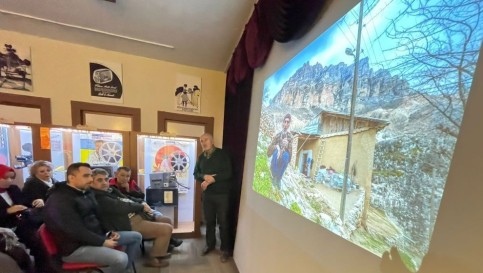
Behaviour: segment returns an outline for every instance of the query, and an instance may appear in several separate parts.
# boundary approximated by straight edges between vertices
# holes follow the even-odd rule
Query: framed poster
[[[199,77],[180,74],[177,77],[175,92],[174,91],[175,99],[175,109],[178,111],[189,112],[193,112],[200,113],[201,101],[201,78]]]
[[[32,91],[32,75],[31,64],[30,47],[26,47],[15,44],[12,44],[5,42],[0,52],[0,88],[27,91]]]
[[[89,63],[90,71],[89,76],[90,74],[91,97],[93,100],[97,100],[118,103],[123,103],[122,73],[122,65],[118,63],[99,61],[93,61]]]

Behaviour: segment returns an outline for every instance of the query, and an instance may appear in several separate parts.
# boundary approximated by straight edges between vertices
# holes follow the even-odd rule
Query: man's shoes
[[[171,237],[170,241],[170,245],[173,245],[175,247],[179,247],[183,242],[183,240],[172,237]]]
[[[213,249],[214,251],[214,247],[211,247],[205,246],[201,253],[201,256],[204,256],[211,252]]]
[[[169,252],[168,251],[165,255],[157,257],[159,259],[167,259],[171,258],[172,254]]]
[[[153,267],[160,268],[169,266],[169,262],[162,260],[160,261],[159,259],[155,258],[151,258],[143,264],[145,265],[143,266],[149,267]]]
[[[226,251],[222,251],[222,253],[220,257],[220,261],[223,263],[227,262],[229,258],[232,255],[228,254],[230,253]]]
[[[168,246],[168,248],[167,252],[172,252],[174,250],[175,246],[171,244]]]

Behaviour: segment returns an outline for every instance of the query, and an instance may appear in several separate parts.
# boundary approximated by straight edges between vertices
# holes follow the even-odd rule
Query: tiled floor
[[[217,249],[205,256],[200,256],[200,253],[205,244],[204,237],[196,239],[185,239],[182,245],[174,250],[170,259],[168,259],[170,266],[163,268],[148,268],[143,266],[144,258],[140,256],[136,261],[136,268],[138,273],[184,273],[188,272],[205,273],[240,273],[231,257],[227,263],[221,263],[219,257],[220,253]],[[146,252],[148,252],[152,242],[146,242],[145,244]]]

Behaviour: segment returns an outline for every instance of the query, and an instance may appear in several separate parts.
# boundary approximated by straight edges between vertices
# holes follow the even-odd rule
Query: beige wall
[[[408,272],[397,262],[387,264],[389,269],[381,269],[383,263],[381,258],[347,241],[314,223],[255,193],[252,188],[253,177],[264,79],[271,75],[288,61],[348,10],[359,1],[350,0],[346,1],[327,1],[331,4],[322,18],[306,36],[299,40],[285,44],[275,43],[266,64],[255,72],[244,175],[234,259],[241,273],[283,273],[287,272],[316,273],[404,273]],[[483,235],[483,213],[479,212],[483,206],[483,156],[483,129],[481,121],[483,109],[480,105],[483,101],[483,81],[483,58],[481,58],[461,129],[439,214],[434,231],[429,252],[425,259],[419,272],[424,273],[472,273],[481,272],[483,251]]]
[[[202,78],[201,116],[214,117],[215,122],[214,131],[216,145],[221,146],[222,141],[223,129],[225,80],[227,76],[222,72],[192,67],[111,51],[32,36],[10,31],[0,30],[2,41],[17,45],[30,46],[33,76],[33,92],[15,91],[0,88],[0,93],[5,92],[23,95],[28,95],[51,98],[52,108],[52,117],[54,125],[71,125],[71,119],[70,100],[78,101],[109,104],[90,100],[89,62],[98,60],[121,63],[123,70],[123,81],[124,103],[111,105],[141,108],[142,126],[141,131],[149,133],[157,133],[157,111],[164,111],[182,113],[174,111],[174,101],[173,97],[178,73],[187,75],[198,76]],[[170,50],[161,48],[158,50]]]

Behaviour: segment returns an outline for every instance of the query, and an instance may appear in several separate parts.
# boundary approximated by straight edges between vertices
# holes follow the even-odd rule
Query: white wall
[[[346,1],[327,1],[331,4],[321,19],[308,34],[299,40],[285,44],[275,43],[265,66],[255,72],[244,175],[239,217],[239,223],[234,258],[241,273],[282,273],[286,272],[315,273],[399,273],[408,272],[400,262],[386,260],[383,267],[382,259],[355,245],[312,222],[259,195],[252,190],[252,183],[264,79],[271,75],[358,2],[354,0]],[[482,272],[483,244],[483,213],[479,212],[483,206],[483,143],[483,123],[479,121],[483,115],[483,108],[479,105],[483,100],[483,92],[479,92],[483,87],[483,57],[479,63],[455,152],[439,214],[429,252],[422,264],[419,272],[430,273],[471,273]]]

